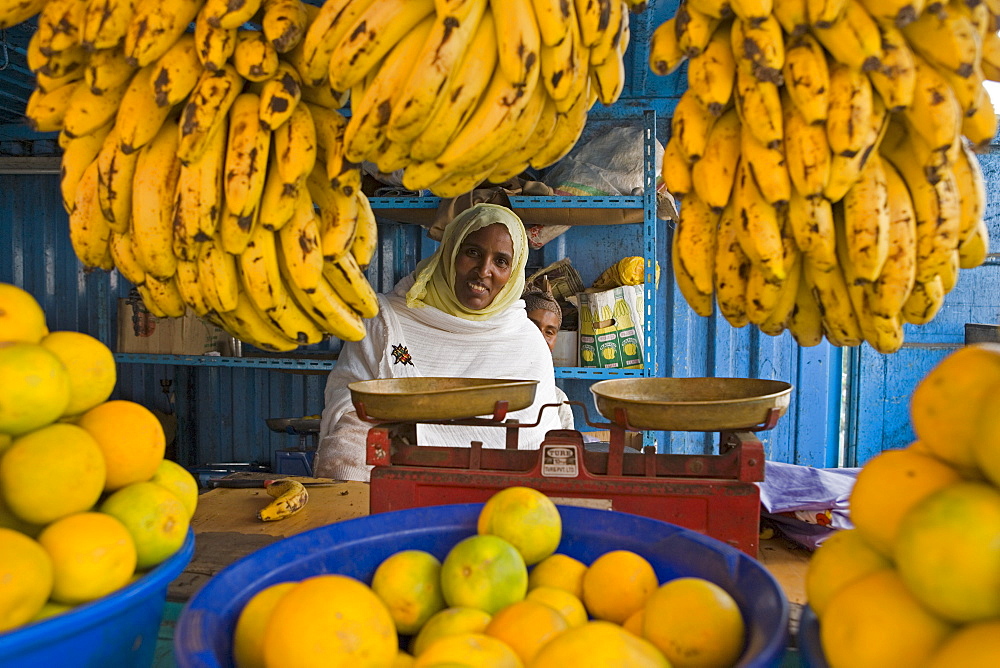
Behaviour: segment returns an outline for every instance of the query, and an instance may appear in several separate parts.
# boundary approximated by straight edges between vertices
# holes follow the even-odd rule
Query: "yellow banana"
[[[783,0],[773,3],[772,12],[786,34],[793,39],[807,32],[809,28],[808,4],[806,0]]]
[[[109,133],[111,128],[110,124],[88,135],[77,138],[67,139],[63,151],[60,169],[60,190],[64,207],[67,213],[72,212],[76,189],[85,170],[97,157],[105,140]]]
[[[427,126],[414,140],[411,146],[411,156],[420,161],[432,160],[441,154],[457,131],[465,125],[491,80],[497,60],[497,43],[492,12],[487,10],[484,14],[467,51],[448,83],[447,93],[443,102],[432,114]]]
[[[219,220],[219,231],[223,249],[230,254],[239,255],[244,251],[255,228],[259,222],[259,205],[255,205],[247,215],[240,215],[229,209],[228,205],[225,201]]]
[[[622,38],[629,30],[629,12],[624,0],[608,0],[609,18],[607,27],[601,35],[597,43],[591,47],[588,59],[591,66],[595,67],[603,64],[618,51],[624,52],[624,49],[618,49]]]
[[[176,122],[171,120],[164,124],[153,140],[140,151],[135,167],[132,192],[131,234],[136,257],[146,273],[165,280],[176,273],[177,258],[173,252],[173,226],[176,183],[179,175],[180,163],[177,157],[178,131]]]
[[[235,51],[237,36],[237,29],[225,29],[212,26],[204,12],[199,12],[195,20],[194,35],[198,57],[205,69],[213,72],[222,69]]]
[[[274,47],[278,53],[287,53],[297,46],[302,39],[309,24],[309,16],[304,4],[301,0],[264,0],[262,4],[263,14],[261,20],[262,31],[267,39]]]
[[[260,97],[252,93],[241,93],[234,102],[229,114],[229,129],[226,150],[224,181],[225,203],[230,213],[242,218],[251,217],[257,209],[263,188],[270,147],[270,132],[261,125],[259,115]]]
[[[486,180],[496,168],[498,163],[495,161],[485,160],[481,166],[469,171],[462,171],[450,172],[443,178],[431,184],[429,188],[436,196],[447,198],[454,198],[472,191]]]
[[[740,245],[736,228],[735,208],[730,203],[723,211],[719,218],[713,278],[716,300],[720,311],[732,327],[741,328],[748,322],[746,292],[747,280],[752,264]]]
[[[923,13],[914,21],[905,26],[902,30],[911,48],[927,61],[948,70],[962,77],[971,76],[974,67],[982,57],[981,41],[975,28],[969,18],[960,12],[943,8],[938,12],[928,11]]]
[[[706,47],[720,22],[720,19],[704,14],[688,4],[686,0],[682,0],[674,16],[674,23],[676,34],[677,46],[684,55],[689,58],[694,57]],[[743,52],[734,48],[734,53],[738,59]]]
[[[350,250],[360,267],[365,269],[370,264],[378,247],[378,235],[377,222],[367,197],[364,193],[360,191],[354,194],[357,206],[356,227],[354,238]]]
[[[737,171],[732,198],[737,224],[737,233],[743,250],[752,261],[763,273],[765,278],[772,281],[780,281],[785,278],[784,255],[780,222],[777,209],[763,198],[748,166],[744,161],[740,161]]]
[[[985,183],[979,162],[976,156],[965,142],[961,142],[961,150],[957,159],[953,165],[953,171],[959,194],[960,212],[960,222],[959,233],[960,245],[976,232],[981,221],[985,215],[987,199]]]
[[[258,512],[258,519],[262,521],[274,521],[283,519],[296,513],[303,508],[308,500],[308,493],[305,487],[297,481],[291,480],[273,481],[266,489],[268,495],[275,498],[267,506]]]
[[[357,20],[372,4],[374,0],[332,0],[323,4],[311,21],[300,44],[289,53],[292,61],[296,64],[305,85],[318,86],[327,81],[332,53]]]
[[[77,85],[66,108],[62,128],[67,136],[76,137],[88,134],[105,125],[115,118],[127,88],[127,81],[115,87],[104,91],[100,94],[95,94],[88,85]]]
[[[540,52],[541,79],[552,99],[558,101],[564,101],[580,88],[581,81],[587,78],[587,52],[580,42],[579,29],[576,23],[574,2],[566,2],[562,4],[567,10],[571,24],[564,39],[558,43],[550,46],[543,43]]]
[[[108,254],[111,230],[101,212],[97,196],[97,166],[95,161],[84,172],[77,187],[72,210],[69,215],[69,228],[71,244],[79,260],[87,267],[98,267],[110,269],[104,257]]]
[[[198,257],[199,284],[206,302],[212,310],[220,314],[237,309],[241,293],[236,257],[223,250],[220,233],[202,243]]]
[[[617,101],[624,89],[625,81],[625,64],[623,59],[617,51],[602,63],[590,68],[591,90],[596,91],[598,100],[605,106],[610,106]]]
[[[799,110],[808,124],[826,121],[830,102],[830,74],[824,50],[811,34],[806,33],[790,39],[786,47],[782,75],[789,97]]]
[[[612,0],[575,0],[575,9],[580,29],[581,43],[584,47],[590,48],[597,44],[605,32],[611,28]],[[496,2],[491,3],[496,6]]]
[[[770,203],[779,206],[787,203],[791,195],[791,182],[787,167],[783,144],[780,141],[776,147],[770,148],[761,143],[751,132],[745,131],[740,133],[740,139],[739,158],[745,161],[759,188],[762,196]]]
[[[211,310],[203,294],[199,281],[199,270],[197,260],[179,260],[177,271],[174,277],[174,281],[182,299],[186,306],[191,308],[200,318],[206,316]]]
[[[284,352],[293,350],[299,347],[298,342],[287,337],[274,325],[272,321],[263,315],[255,308],[247,295],[242,292],[238,292],[235,306],[226,312],[217,312],[217,316],[221,323],[228,332],[243,341],[263,350],[275,352]]]
[[[817,39],[827,50],[835,60],[856,69],[867,71],[875,70],[880,66],[882,55],[882,38],[876,22],[858,0],[847,0],[840,17],[832,21],[827,27],[814,21],[812,32]]]
[[[261,82],[271,78],[276,74],[279,62],[278,53],[274,47],[260,31],[252,30],[237,30],[236,42],[231,61],[238,74],[244,79],[254,82]]]
[[[532,0],[533,9],[537,20],[542,44],[551,47],[560,44],[570,32],[569,20],[575,16],[574,3],[561,0]],[[442,13],[439,8],[438,15]]]
[[[665,76],[674,72],[687,58],[685,50],[681,48],[678,38],[677,17],[675,16],[664,22],[655,29],[651,38],[649,50],[649,68],[657,75]]]
[[[788,221],[797,246],[802,253],[808,256],[813,267],[819,271],[829,271],[837,265],[836,242],[831,202],[822,196],[806,198],[799,194],[796,190],[792,189],[789,202]]]
[[[728,26],[723,25],[718,28],[704,51],[690,59],[688,67],[688,85],[699,102],[715,116],[719,116],[728,105],[732,95],[736,72],[736,65],[730,41]]]
[[[873,111],[873,103],[871,85],[865,74],[860,71],[836,62],[830,66],[829,99],[829,107],[826,123],[827,137],[830,149],[834,154],[852,158],[864,147],[869,136]]]
[[[543,86],[536,86],[527,104],[522,109],[505,143],[497,147],[481,160],[482,164],[492,163],[496,164],[502,158],[508,155],[518,148],[524,145],[535,129],[546,103],[548,96]],[[487,177],[493,171],[492,169],[486,173]],[[479,170],[480,174],[485,168]],[[482,176],[480,182],[486,177]]]
[[[688,0],[691,7],[700,12],[706,15],[721,19],[733,18],[734,14],[730,0]]]
[[[671,138],[676,137],[682,155],[689,163],[693,164],[701,158],[705,151],[708,137],[712,127],[716,121],[716,117],[700,104],[692,91],[688,89],[677,102],[671,121]]]
[[[742,19],[734,19],[730,33],[733,53],[737,60],[744,61],[744,65],[748,65],[754,77],[760,80],[780,85],[782,81],[782,70],[785,59],[785,47],[781,26],[772,15],[757,23]]]
[[[182,317],[186,311],[186,306],[177,284],[174,276],[162,280],[148,274],[144,283],[149,298],[166,317]]]
[[[917,79],[913,53],[901,31],[891,26],[882,25],[880,28],[882,36],[882,55],[881,66],[867,73],[874,88],[884,100],[889,110],[895,112],[901,111],[909,106],[912,102]]]
[[[843,215],[846,244],[846,257],[850,259],[852,274],[865,281],[874,281],[880,274],[889,252],[889,229],[891,220],[887,181],[882,161],[878,154],[873,154],[861,172],[860,177],[843,198]]]
[[[258,309],[265,311],[281,307],[289,297],[282,281],[278,264],[276,238],[274,232],[266,229],[261,225],[256,225],[244,250],[238,258],[243,288]]]
[[[148,144],[157,134],[171,112],[171,106],[158,106],[155,101],[155,97],[151,94],[153,66],[149,65],[137,71],[131,80],[120,104],[115,120],[115,128],[124,153],[134,153]]]
[[[14,26],[27,20],[40,12],[49,0],[19,0],[15,2],[7,2],[0,6],[0,29],[6,29]]]
[[[319,86],[307,86],[303,81],[301,99],[316,105],[332,109],[339,109],[345,106],[351,98],[350,91],[340,92],[333,91],[325,83]]]
[[[530,0],[490,0],[498,44],[498,63],[506,79],[517,85],[526,85],[537,77],[537,72],[541,43],[538,26]],[[585,35],[588,23],[584,20],[588,17],[580,13],[580,2],[577,2],[577,11],[580,21],[581,32]],[[595,0],[586,4],[591,6],[604,5],[610,6],[613,0]],[[593,46],[585,41],[584,46]]]
[[[897,118],[889,122],[884,136],[878,147],[882,154],[896,164],[908,162],[922,170],[925,179],[933,184],[940,180],[942,172],[949,169],[959,159],[962,141],[959,137],[949,146],[935,150],[907,123],[901,119]]]
[[[283,182],[277,163],[277,159],[272,152],[271,160],[266,177],[260,203],[259,224],[268,229],[274,231],[281,229],[292,217],[299,202],[299,190],[305,187],[305,178],[288,183]]]
[[[798,252],[794,250],[794,244],[792,244],[793,256],[793,261],[788,270],[788,277],[782,283],[778,291],[777,297],[767,316],[757,324],[760,331],[770,336],[779,336],[790,324],[792,315],[795,310],[798,294],[799,283],[805,281],[802,277],[801,258]]]
[[[181,114],[180,135],[178,155],[182,162],[188,163],[197,160],[203,153],[209,144],[213,134],[225,125],[230,109],[241,91],[243,80],[231,65],[226,64],[216,72],[207,70],[202,73]]]
[[[349,341],[361,340],[365,335],[365,328],[361,317],[346,304],[325,278],[321,275],[315,289],[309,292],[303,291],[289,279],[283,256],[279,255],[279,262],[286,280],[286,285],[295,300],[306,314],[324,331],[342,340]]]
[[[124,278],[135,285],[143,284],[146,278],[144,270],[135,258],[130,231],[121,234],[112,232],[109,242],[110,251],[116,268]]]
[[[322,252],[319,221],[312,207],[311,201],[306,205],[309,198],[307,194],[301,196],[300,203],[291,219],[277,231],[279,246],[279,255],[284,267],[283,272],[286,278],[286,283],[306,292],[313,292],[319,282],[324,263]]]
[[[136,284],[135,288],[142,298],[143,304],[148,312],[152,315],[158,318],[164,318],[168,317],[159,307],[152,298],[148,289],[144,282],[141,284]]]
[[[173,106],[186,99],[196,85],[202,71],[201,63],[199,59],[193,34],[184,34],[155,62],[151,76],[152,92],[158,106]]]
[[[721,211],[729,201],[735,177],[736,168],[741,152],[741,124],[735,109],[731,108],[714,123],[708,136],[704,153],[698,161],[694,163],[691,172],[693,186],[699,197],[705,204],[717,213]],[[699,286],[702,291],[706,291],[703,286]]]
[[[712,292],[705,293],[698,290],[692,277],[686,273],[686,269],[681,261],[678,249],[678,236],[676,228],[671,236],[671,259],[675,284],[678,289],[689,305],[699,315],[705,317],[711,316],[713,308]]]
[[[870,309],[874,315],[884,318],[891,318],[900,313],[912,290],[916,279],[917,246],[916,235],[916,218],[909,192],[903,179],[891,163],[885,160],[884,165],[890,210],[889,247],[886,261],[877,279],[866,287]]]
[[[753,75],[747,61],[739,61],[737,66],[735,96],[737,109],[746,130],[750,132],[762,143],[767,146],[776,146],[781,142],[783,135],[782,103],[779,88],[774,82],[760,80]]]
[[[827,28],[841,18],[846,11],[848,0],[806,0],[806,7],[807,15],[811,24],[823,28]]]
[[[805,275],[805,261],[803,257],[800,267],[800,276],[797,287],[794,307],[790,313],[787,326],[795,340],[801,347],[811,347],[819,344],[823,340],[824,331],[821,313]]]
[[[531,158],[548,143],[555,129],[558,116],[554,101],[545,94],[542,88],[536,88],[537,94],[545,95],[544,103],[537,122],[531,134],[520,148],[512,151],[502,158],[488,179],[492,183],[500,183],[518,175],[529,167]]]
[[[997,118],[989,96],[983,87],[980,92],[980,99],[973,114],[962,118],[961,125],[961,132],[976,148],[985,148],[995,137],[997,130]]]
[[[181,167],[176,188],[174,225],[174,251],[179,259],[195,259],[201,243],[208,240],[216,234],[223,209],[223,180],[226,150],[227,132],[225,126],[214,134],[207,149],[199,159]]]
[[[378,301],[375,293],[353,255],[348,253],[335,260],[324,264],[323,275],[341,298],[355,311],[364,318],[374,317],[378,312]]]
[[[283,125],[292,115],[301,97],[301,82],[298,72],[291,66],[286,63],[280,63],[276,75],[264,83],[260,96],[259,118],[262,127],[272,131]]]
[[[925,0],[861,0],[861,3],[874,18],[882,24],[893,24],[897,26],[904,26],[915,20],[923,11],[926,4]]]
[[[787,297],[788,291],[793,295],[798,286],[791,281],[797,280],[799,253],[792,238],[786,232],[785,214],[779,213],[779,224],[782,228],[781,249],[784,278],[779,279],[767,276],[759,264],[752,263],[746,280],[746,314],[750,323],[760,326],[772,319],[770,330],[774,331],[779,324],[783,330],[793,303],[794,297]],[[775,311],[785,295],[784,305],[785,313],[779,313]]]
[[[348,120],[335,111],[313,106],[311,110],[316,123],[318,147],[325,155],[325,171],[332,187],[348,196],[359,190],[361,186],[360,164],[349,159],[346,152],[345,134]]]
[[[308,104],[298,104],[294,108],[288,121],[274,130],[274,150],[277,168],[283,183],[298,183],[311,173],[316,163],[317,142],[315,125]]]
[[[921,325],[929,323],[937,314],[944,301],[945,293],[941,276],[936,275],[925,281],[917,280],[909,297],[902,308],[901,314],[906,322],[915,325]]]
[[[787,166],[793,186],[803,197],[815,197],[823,194],[830,177],[831,154],[825,128],[821,125],[810,125],[786,95],[782,99],[784,135],[784,142]]]
[[[260,315],[265,318],[279,331],[287,338],[301,345],[312,345],[323,340],[324,334],[319,328],[317,324],[294,299],[286,299],[283,304],[267,311],[257,309]]]
[[[583,131],[585,125],[590,104],[590,93],[588,85],[576,98],[572,106],[565,112],[557,111],[556,125],[547,145],[543,146],[530,160],[530,165],[537,170],[553,164],[567,154],[572,148]]]
[[[863,338],[843,273],[839,265],[828,271],[821,271],[814,267],[807,256],[803,264],[804,277],[808,284],[821,314],[824,330],[830,343],[836,346],[855,346],[860,344]]]
[[[876,95],[873,99],[873,109],[870,119],[870,124],[867,136],[863,141],[861,147],[855,154],[848,156],[837,154],[831,155],[830,170],[830,176],[824,191],[826,198],[833,202],[839,201],[859,178],[862,170],[870,157],[881,143],[889,125],[889,115],[881,98]]]
[[[711,295],[713,290],[714,263],[717,244],[717,229],[719,222],[719,213],[712,210],[709,205],[694,193],[689,193],[682,202],[675,232],[675,251],[677,255],[675,262],[679,262],[685,275],[690,277],[697,291]]]
[[[112,130],[108,135],[97,157],[98,169],[98,185],[97,189],[99,204],[104,216],[114,231],[120,233],[127,231],[132,213],[132,202],[133,180],[140,152],[124,153],[117,130]]]
[[[79,44],[86,11],[86,0],[50,0],[42,9],[37,22],[37,33],[40,40],[39,47],[45,54],[58,52]]]
[[[93,52],[83,69],[83,77],[94,94],[99,95],[128,83],[136,71],[125,59],[122,46],[104,49]]]
[[[434,88],[418,103],[415,97],[404,86],[419,72],[414,68],[427,50],[427,44],[439,27],[443,28],[444,22],[429,16],[399,41],[385,57],[370,84],[366,86],[363,96],[354,97],[351,106],[351,116],[346,124],[340,144],[344,145],[343,153],[352,163],[359,163],[364,160],[374,161],[377,151],[385,139],[393,121],[395,109],[401,109],[406,93],[411,105],[420,104],[425,112],[429,112],[438,88],[447,81],[447,72],[442,73]],[[410,130],[414,129],[413,123],[418,123],[417,132],[423,127],[418,124],[428,121],[425,115],[416,120],[407,114],[405,129]],[[403,138],[403,133],[397,133],[398,140]]]
[[[949,260],[938,274],[942,282],[942,288],[946,295],[956,286],[958,279],[958,275],[960,267],[960,259],[958,250],[957,249],[948,256]]]
[[[319,232],[322,239],[322,255],[328,259],[334,259],[348,252],[356,232],[357,220],[357,198],[343,194],[340,190],[333,188],[323,176],[321,169],[317,168],[306,180],[307,189],[300,195],[305,199],[316,202],[319,208],[320,222]]]
[[[85,79],[86,69],[86,65],[74,70],[59,78],[53,78],[41,72],[35,73],[35,78],[36,88],[42,93],[48,93],[67,85],[80,82],[81,79]]]
[[[70,105],[76,90],[82,87],[86,89],[86,83],[82,81],[68,83],[47,93],[38,88],[29,96],[25,110],[25,115],[32,129],[37,132],[49,132],[63,130],[66,113]],[[71,138],[77,135],[66,135]]]
[[[844,226],[838,218],[837,222],[838,238],[838,253],[848,293],[862,337],[877,351],[884,354],[895,352],[902,345],[902,327],[895,314],[887,318],[876,315],[871,308],[868,287],[870,283],[857,275],[848,255]],[[840,216],[838,211],[835,215]]]
[[[969,269],[977,267],[984,263],[989,252],[989,234],[988,229],[984,220],[980,219],[976,227],[971,235],[960,242],[958,250],[959,256],[959,266],[963,269]]]
[[[993,32],[988,32],[982,41],[982,55],[981,64],[986,78],[992,81],[1000,81],[1000,34]]]
[[[90,0],[87,4],[87,10],[84,15],[83,26],[80,36],[80,42],[85,48],[93,50],[104,49],[112,49],[125,41],[125,34],[132,16],[135,0]]]
[[[237,29],[252,18],[261,6],[261,0],[205,0],[204,6],[200,11],[206,15],[207,20],[211,25],[225,29]]]
[[[772,2],[772,0],[730,0],[730,7],[732,12],[739,18],[746,21],[755,22],[759,22],[768,18],[772,13],[774,5],[780,4],[780,2]]]
[[[693,187],[692,178],[692,165],[685,157],[679,143],[675,136],[671,136],[664,148],[661,173],[668,191],[674,196],[682,196],[692,191]],[[749,135],[749,132],[741,134]]]
[[[129,21],[124,41],[124,49],[126,57],[134,66],[143,67],[154,62],[170,48],[184,32],[189,24],[194,20],[202,4],[202,0],[174,0],[168,3],[160,2],[134,2],[134,12]]]

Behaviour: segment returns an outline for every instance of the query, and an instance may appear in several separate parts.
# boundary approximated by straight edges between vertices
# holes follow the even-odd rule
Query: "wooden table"
[[[269,502],[270,498],[263,489],[239,489],[217,488],[200,495],[197,510],[192,520],[192,526],[196,534],[195,554],[186,569],[169,587],[167,600],[183,602],[192,596],[208,579],[228,565],[254,551],[281,539],[310,529],[340,521],[367,515],[369,511],[369,484],[357,482],[342,482],[326,486],[309,487],[310,500],[302,511],[286,519],[274,522],[261,522],[256,517],[257,511]],[[797,625],[798,613],[805,601],[804,580],[810,552],[780,537],[760,541],[759,559],[781,585],[792,607],[793,624]],[[278,477],[271,474],[237,473],[228,478],[265,478]],[[314,479],[296,477],[301,481],[318,481]]]

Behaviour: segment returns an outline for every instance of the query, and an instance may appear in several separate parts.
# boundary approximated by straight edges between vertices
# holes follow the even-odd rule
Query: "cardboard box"
[[[198,318],[192,311],[188,310],[185,316],[178,318],[160,318],[148,313],[138,305],[125,299],[120,299],[118,305],[118,323],[117,352],[124,353],[196,355],[220,351],[223,341],[229,339],[228,335],[219,328]]]
[[[642,368],[643,364],[644,300],[644,284],[617,287],[603,292],[579,294],[580,359],[582,367],[609,368]]]

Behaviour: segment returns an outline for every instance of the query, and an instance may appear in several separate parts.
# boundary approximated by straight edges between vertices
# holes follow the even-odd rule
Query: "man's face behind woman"
[[[513,261],[513,244],[510,234],[503,224],[492,224],[470,233],[461,243],[455,263],[455,295],[467,309],[481,310],[489,306],[511,277]]]

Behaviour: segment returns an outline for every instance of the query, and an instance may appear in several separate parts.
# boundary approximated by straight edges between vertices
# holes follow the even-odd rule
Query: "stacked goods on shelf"
[[[48,332],[42,309],[30,294],[8,283],[0,286],[0,545],[0,633],[70,610],[75,606],[109,595],[176,553],[187,538],[189,522],[197,504],[197,482],[182,466],[164,458],[165,438],[161,423],[151,411],[131,401],[108,400],[117,379],[112,351],[90,335],[70,331]]]
[[[445,196],[459,195],[486,179],[501,181],[527,168],[549,166],[567,153],[578,139],[593,101],[612,104],[622,92],[630,10],[641,11],[645,3],[628,0],[547,1],[541,0],[328,0],[320,8],[297,0],[181,0],[146,4],[117,0],[54,0],[15,4],[0,16],[0,25],[12,25],[39,10],[38,27],[28,46],[28,63],[38,82],[25,113],[37,131],[57,131],[64,151],[62,189],[74,249],[85,266],[118,270],[137,286],[149,311],[157,315],[180,316],[187,307],[239,338],[267,350],[283,351],[320,341],[327,333],[349,341],[364,337],[363,319],[376,315],[378,302],[362,271],[374,254],[377,230],[368,200],[360,190],[360,161],[370,160],[386,172],[405,168],[404,184]],[[350,121],[336,111],[351,99]]]
[[[983,178],[974,152],[993,138],[998,124],[983,81],[1000,79],[999,4],[977,0],[944,2],[849,0],[682,0],[676,15],[654,31],[649,62],[653,72],[666,76],[687,59],[688,88],[677,104],[663,161],[663,175],[670,192],[684,197],[671,255],[677,284],[698,315],[711,316],[714,300],[723,316],[736,328],[751,323],[773,336],[788,328],[801,346],[814,346],[825,338],[836,346],[854,346],[866,341],[881,353],[895,352],[903,343],[903,323],[926,324],[934,318],[962,269],[982,265],[988,249]]]
[[[1000,424],[1000,345],[984,343],[967,346],[944,358],[917,386],[910,401],[910,413],[917,440],[905,448],[885,451],[868,462],[860,471],[850,498],[850,513],[856,529],[841,532],[824,542],[811,560],[806,580],[808,602],[820,621],[819,641],[831,666],[923,665],[932,667],[994,665],[1000,662],[1000,452],[997,435]]]

